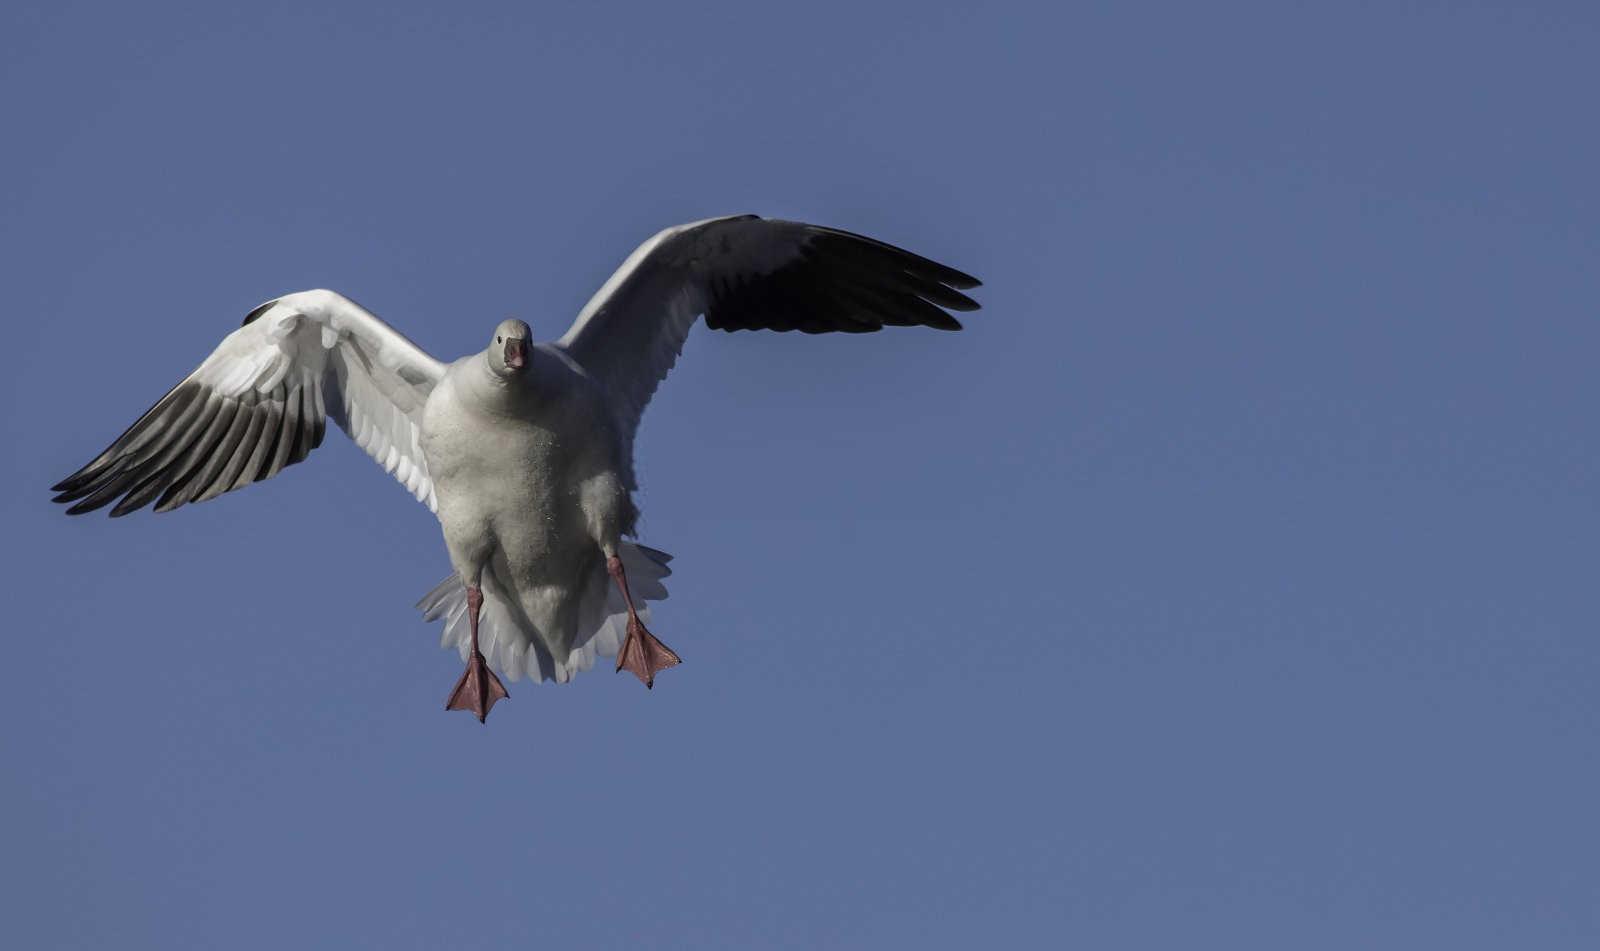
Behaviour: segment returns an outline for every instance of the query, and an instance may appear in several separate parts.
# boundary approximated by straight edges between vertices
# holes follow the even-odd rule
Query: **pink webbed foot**
[[[466,668],[447,700],[446,710],[466,710],[477,716],[481,723],[485,721],[490,710],[497,701],[508,697],[508,693],[499,679],[489,668],[483,655],[475,650],[468,660]]]
[[[627,637],[617,656],[616,671],[626,669],[635,675],[648,689],[653,688],[654,677],[657,672],[681,664],[681,658],[646,629],[635,613],[630,615],[627,627]]]
[[[483,602],[482,590],[475,584],[468,584],[467,589],[467,603],[470,623],[471,649],[466,668],[447,700],[446,710],[465,710],[474,713],[482,724],[496,701],[508,697],[508,693],[499,679],[489,668],[479,648],[479,617]]]
[[[629,670],[648,688],[653,688],[654,677],[657,672],[681,664],[681,659],[674,651],[652,635],[639,619],[627,585],[625,570],[619,557],[611,556],[607,560],[607,570],[622,594],[626,604],[628,615],[626,639],[617,655],[616,671]]]

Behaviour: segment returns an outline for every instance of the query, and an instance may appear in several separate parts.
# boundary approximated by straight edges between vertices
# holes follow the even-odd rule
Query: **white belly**
[[[502,555],[515,585],[559,585],[576,579],[625,526],[624,513],[632,509],[617,472],[610,439],[595,439],[593,412],[571,399],[526,399],[508,413],[482,408],[473,388],[463,385],[454,368],[433,392],[425,409],[420,441],[439,502],[439,517],[453,554],[482,565],[489,559]]]

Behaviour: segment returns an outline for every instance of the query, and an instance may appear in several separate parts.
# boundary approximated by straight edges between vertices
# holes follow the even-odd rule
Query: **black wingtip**
[[[277,298],[266,302],[260,305],[249,312],[244,319],[241,326],[246,326],[256,320],[277,303]]]
[[[76,492],[89,483],[93,481],[93,476],[107,468],[103,463],[98,470],[92,463],[83,467],[61,480],[49,489],[53,492]]]

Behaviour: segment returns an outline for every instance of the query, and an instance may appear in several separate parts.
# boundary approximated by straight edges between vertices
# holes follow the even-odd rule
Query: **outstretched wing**
[[[205,500],[277,474],[282,468],[300,462],[321,443],[328,417],[430,509],[436,508],[433,486],[419,446],[420,421],[426,400],[445,367],[360,305],[330,290],[312,290],[284,296],[260,306],[199,366],[90,463],[55,486],[56,502],[73,503],[67,514],[82,514],[119,500],[110,514],[117,517],[154,503],[158,512]]]
[[[959,291],[979,286],[976,278],[893,246],[856,234],[820,226],[744,215],[696,222],[663,230],[640,246],[594,295],[558,344],[609,391],[626,441],[630,445],[646,404],[674,364],[695,318],[704,313],[708,327],[724,330],[763,329],[812,333],[877,331],[886,326],[925,326],[954,331],[962,326],[945,311],[974,311],[980,305]]]

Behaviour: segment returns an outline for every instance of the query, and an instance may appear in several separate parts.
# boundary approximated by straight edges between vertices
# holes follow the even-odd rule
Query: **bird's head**
[[[502,377],[512,377],[525,371],[529,364],[532,343],[530,326],[525,322],[514,317],[503,321],[496,327],[493,338],[487,350],[488,363],[493,372]]]

